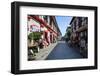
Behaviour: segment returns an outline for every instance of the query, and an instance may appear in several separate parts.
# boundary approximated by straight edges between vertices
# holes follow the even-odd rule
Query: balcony
[[[87,30],[89,28],[87,27],[89,26],[85,25],[81,27],[76,30],[77,32],[81,32]]]

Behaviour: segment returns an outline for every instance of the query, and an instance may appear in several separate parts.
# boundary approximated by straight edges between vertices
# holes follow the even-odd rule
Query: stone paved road
[[[59,41],[57,45],[48,56],[46,59],[48,60],[59,59],[69,59],[82,58],[82,57],[79,52],[79,49],[73,48],[68,46],[66,42],[64,41]]]

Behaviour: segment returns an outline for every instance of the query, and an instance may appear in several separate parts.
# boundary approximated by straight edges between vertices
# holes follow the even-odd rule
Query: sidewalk
[[[41,49],[40,50],[36,55],[35,58],[35,60],[45,60],[47,57],[51,52],[58,43],[57,42],[55,43],[50,44],[47,48]]]

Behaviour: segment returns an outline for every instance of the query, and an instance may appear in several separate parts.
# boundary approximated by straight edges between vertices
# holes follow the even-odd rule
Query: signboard
[[[28,32],[40,32],[40,26],[39,22],[33,19],[30,19],[28,22]]]

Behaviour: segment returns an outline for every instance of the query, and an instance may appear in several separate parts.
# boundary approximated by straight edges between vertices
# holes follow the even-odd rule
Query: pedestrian
[[[83,36],[80,41],[80,53],[84,53],[86,45],[86,42]]]

